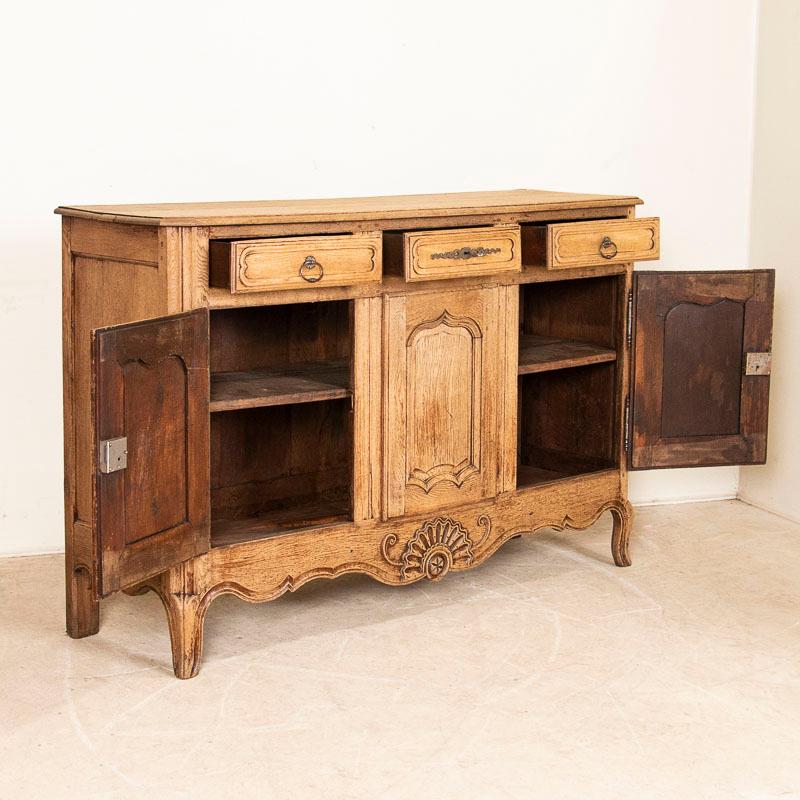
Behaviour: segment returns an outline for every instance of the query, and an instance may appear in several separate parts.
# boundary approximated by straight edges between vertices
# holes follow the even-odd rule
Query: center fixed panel
[[[384,309],[386,390],[385,403],[385,508],[388,518],[426,512],[492,497],[505,488],[509,460],[513,468],[513,427],[505,428],[506,421],[513,421],[516,372],[516,337],[506,334],[516,326],[517,286],[438,290],[388,296]]]

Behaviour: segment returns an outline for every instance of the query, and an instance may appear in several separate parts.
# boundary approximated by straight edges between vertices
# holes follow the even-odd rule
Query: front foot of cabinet
[[[205,612],[199,608],[196,598],[188,601],[165,603],[168,618],[174,674],[181,679],[188,679],[194,677],[198,672],[202,653],[204,620]]]
[[[88,567],[80,565],[72,565],[68,563],[66,579],[66,632],[73,639],[83,638],[96,634],[99,630],[99,602],[96,598],[92,581],[92,574]]]
[[[610,508],[613,519],[612,544],[612,555],[616,566],[621,567],[631,566],[631,561],[629,553],[629,542],[633,517],[632,507],[627,500],[620,500]]]
[[[198,672],[202,654],[204,622],[210,596],[203,582],[204,560],[200,558],[188,562],[128,589],[126,593],[133,595],[152,590],[158,594],[165,608],[169,630],[174,674],[181,679],[193,678]]]

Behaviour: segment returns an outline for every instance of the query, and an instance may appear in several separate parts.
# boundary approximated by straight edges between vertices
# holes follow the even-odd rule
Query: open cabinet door
[[[93,335],[93,414],[97,442],[95,466],[95,553],[100,597],[136,583],[208,550],[210,538],[208,311],[204,309],[178,315],[96,330]]]
[[[732,465],[765,463],[766,457],[774,270],[748,271],[646,272],[634,274],[633,307],[633,341],[629,463],[631,469]]]

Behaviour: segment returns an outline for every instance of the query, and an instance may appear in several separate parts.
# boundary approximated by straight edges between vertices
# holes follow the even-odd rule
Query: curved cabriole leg
[[[201,604],[202,599],[196,595],[179,595],[171,594],[165,602],[171,642],[173,666],[176,677],[188,680],[197,674],[202,654],[205,608]]]
[[[67,568],[66,593],[66,628],[68,635],[72,638],[83,638],[97,633],[99,629],[99,602],[95,596],[91,572],[87,567],[80,565],[72,565],[68,563]]]
[[[629,554],[629,541],[633,514],[631,504],[626,500],[614,505],[610,508],[613,520],[612,542],[611,546],[613,558],[616,566],[625,567],[632,565]]]
[[[174,673],[179,679],[190,679],[198,673],[202,652],[204,619],[208,604],[206,588],[202,580],[202,565],[189,561],[127,590],[128,594],[140,594],[148,590],[153,590],[160,596],[166,612],[171,644]]]

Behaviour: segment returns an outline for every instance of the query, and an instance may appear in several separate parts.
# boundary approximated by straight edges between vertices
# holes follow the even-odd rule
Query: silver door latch
[[[745,367],[745,375],[749,376],[754,375],[770,375],[771,371],[771,352],[749,352],[746,354]]]
[[[100,442],[99,455],[98,459],[100,472],[106,474],[112,473],[126,468],[128,451],[127,448],[127,437],[112,438],[114,439],[103,440]]]

